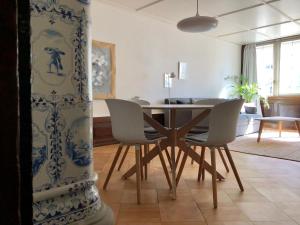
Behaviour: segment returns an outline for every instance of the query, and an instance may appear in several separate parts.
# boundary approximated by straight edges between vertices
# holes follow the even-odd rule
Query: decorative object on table
[[[116,71],[115,58],[115,44],[101,42],[93,40],[92,45],[92,79],[93,93],[94,99],[98,99],[115,98],[115,75]]]
[[[184,19],[178,22],[177,27],[180,30],[184,32],[192,32],[190,33],[204,32],[212,29],[217,27],[218,23],[218,20],[214,17],[204,16],[200,16],[199,13],[199,7],[198,0],[197,1],[197,12],[195,16]]]
[[[187,63],[185,62],[179,62],[178,65],[178,79],[186,79],[187,77]]]
[[[171,72],[173,73],[164,73],[164,87],[167,88],[172,88],[173,84],[173,83],[172,79],[176,77],[175,73]]]
[[[249,83],[247,79],[242,75],[240,76],[229,76],[224,79],[226,80],[230,80],[232,83],[231,87],[232,91],[231,95],[234,97],[238,96],[245,100],[244,109],[245,107],[245,112],[249,114],[254,114],[257,112],[257,108],[255,102],[257,99],[259,95],[258,94],[259,88],[257,84],[258,83]]]

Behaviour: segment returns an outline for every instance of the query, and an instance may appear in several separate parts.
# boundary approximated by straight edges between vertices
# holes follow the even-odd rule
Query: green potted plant
[[[249,114],[253,114],[257,112],[255,101],[259,95],[258,94],[259,88],[257,84],[258,83],[253,83],[249,84],[246,78],[242,75],[240,76],[234,76],[225,78],[225,80],[231,80],[232,82],[232,91],[231,95],[235,97],[239,96],[240,97],[245,100],[244,109],[245,107],[245,112]]]

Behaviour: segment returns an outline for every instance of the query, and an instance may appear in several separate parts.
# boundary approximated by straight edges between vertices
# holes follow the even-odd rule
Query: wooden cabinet
[[[112,133],[111,122],[110,117],[96,117],[94,118],[93,119],[93,143],[94,147],[113,144],[119,143],[113,138]]]

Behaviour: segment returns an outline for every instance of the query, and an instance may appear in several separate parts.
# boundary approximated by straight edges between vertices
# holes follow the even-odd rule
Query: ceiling
[[[300,34],[300,0],[199,0],[199,11],[200,15],[217,17],[219,23],[217,29],[203,33],[203,34],[214,37],[219,39],[238,44],[244,44],[269,40]],[[177,22],[184,18],[196,15],[196,0],[99,0],[102,2],[117,6],[161,20],[176,26]]]

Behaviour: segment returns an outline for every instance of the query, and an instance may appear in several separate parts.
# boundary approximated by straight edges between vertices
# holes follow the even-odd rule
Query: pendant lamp
[[[200,32],[204,32],[212,29],[217,27],[218,23],[217,19],[213,17],[205,16],[200,16],[199,13],[199,9],[198,0],[197,1],[197,12],[195,16],[184,19],[178,22],[177,27],[180,30],[184,32],[196,33]]]

